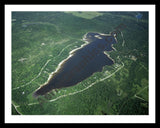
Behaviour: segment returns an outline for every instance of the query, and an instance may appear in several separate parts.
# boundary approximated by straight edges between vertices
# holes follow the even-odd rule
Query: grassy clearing
[[[77,11],[73,12],[69,11],[65,13],[70,13],[75,16],[82,18],[88,19],[92,19],[96,17],[104,15],[102,14],[104,13],[96,12],[85,12],[87,11],[83,12],[75,12]]]

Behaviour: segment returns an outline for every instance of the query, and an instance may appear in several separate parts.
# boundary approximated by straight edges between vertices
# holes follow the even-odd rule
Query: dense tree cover
[[[64,115],[122,115],[143,115],[148,114],[148,17],[146,12],[143,12],[144,17],[141,21],[137,22],[136,18],[134,18],[135,12],[100,12],[101,14],[96,17],[97,13],[90,14],[84,13],[85,16],[76,16],[71,13],[59,12],[12,12],[12,18],[17,20],[12,22],[12,102],[16,105],[19,112],[26,115]],[[116,49],[115,51],[106,53],[115,60],[115,64],[111,66],[105,66],[102,72],[97,72],[87,79],[74,86],[57,90],[50,93],[37,99],[32,97],[33,92],[41,85],[47,81],[49,74],[55,70],[61,61],[68,57],[70,51],[81,46],[81,45],[85,43],[82,39],[84,34],[91,31],[95,32],[108,33],[114,31],[117,26],[122,23],[128,26],[122,30],[123,38],[121,33],[117,34],[117,39],[119,43],[114,45]],[[17,114],[15,110],[12,105],[12,114]],[[84,18],[88,15],[92,16],[89,18]],[[50,102],[48,101],[55,99],[55,101]],[[124,45],[121,44],[125,41]],[[112,76],[108,78],[107,76]]]

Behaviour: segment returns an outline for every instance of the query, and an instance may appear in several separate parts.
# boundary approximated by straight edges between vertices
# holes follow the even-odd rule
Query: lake
[[[34,94],[35,98],[36,97],[40,95],[44,95],[54,89],[57,89],[71,86],[75,85],[80,82],[91,76],[93,73],[97,72],[101,72],[104,66],[106,65],[110,65],[114,64],[114,60],[107,55],[104,51],[108,51],[109,52],[114,50],[112,46],[112,45],[117,43],[116,37],[110,34],[105,34],[93,32],[88,32],[90,33],[85,34],[83,40],[87,43],[78,48],[71,51],[69,57],[62,61],[59,65],[55,72],[52,73],[52,75],[46,83],[37,90]]]

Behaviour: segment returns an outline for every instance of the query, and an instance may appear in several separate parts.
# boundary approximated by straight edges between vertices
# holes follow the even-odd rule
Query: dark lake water
[[[52,90],[53,89],[57,89],[71,86],[75,85],[80,82],[92,75],[93,73],[102,71],[102,68],[106,65],[111,65],[115,62],[113,60],[104,53],[104,51],[111,51],[113,50],[112,45],[116,43],[117,43],[117,41],[115,37],[110,35],[90,32],[84,36],[84,40],[88,42],[87,44],[78,49],[73,52],[71,52],[71,56],[61,64],[59,69],[54,73],[48,83],[43,86],[34,93],[34,96],[43,95]]]

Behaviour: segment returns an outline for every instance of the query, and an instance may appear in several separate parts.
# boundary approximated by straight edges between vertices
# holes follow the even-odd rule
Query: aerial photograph
[[[149,13],[146,11],[66,11],[12,11],[11,16],[11,31],[12,35],[11,46],[11,74],[12,78],[11,83],[11,97],[12,115],[149,115],[149,57],[149,39],[148,35],[149,29],[149,19],[148,21]]]

